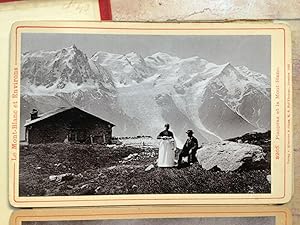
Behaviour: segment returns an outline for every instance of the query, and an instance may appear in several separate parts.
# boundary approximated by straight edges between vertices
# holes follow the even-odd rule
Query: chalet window
[[[88,138],[87,131],[79,129],[74,129],[69,132],[68,140],[71,142],[78,142],[82,143],[87,142],[89,137]]]

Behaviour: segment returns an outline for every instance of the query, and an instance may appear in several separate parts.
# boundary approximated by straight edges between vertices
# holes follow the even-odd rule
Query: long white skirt
[[[160,167],[174,167],[175,165],[175,153],[176,145],[174,139],[169,139],[171,140],[163,140],[160,142],[159,153],[157,162],[157,166]]]

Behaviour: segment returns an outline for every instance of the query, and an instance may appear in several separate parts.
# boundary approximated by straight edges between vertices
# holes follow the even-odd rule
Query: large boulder
[[[199,149],[196,154],[197,159],[200,164],[204,169],[208,170],[215,169],[223,171],[234,171],[242,168],[245,169],[257,168],[262,166],[266,164],[265,155],[266,155],[263,150],[260,146],[248,144],[232,142],[228,141],[223,142],[206,144]]]

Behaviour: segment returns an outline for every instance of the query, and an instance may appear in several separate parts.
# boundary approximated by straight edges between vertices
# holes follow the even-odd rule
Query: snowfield
[[[213,142],[240,135],[257,130],[270,130],[271,105],[270,100],[270,76],[253,71],[243,65],[234,66],[230,63],[218,65],[196,56],[183,59],[160,52],[145,57],[133,52],[124,55],[98,51],[90,59],[74,45],[57,51],[49,51],[27,52],[22,55],[21,83],[22,87],[22,108],[30,111],[31,107],[36,107],[43,113],[48,109],[50,105],[43,105],[39,99],[50,98],[53,107],[69,105],[75,105],[112,122],[117,125],[114,129],[114,136],[135,136],[143,134],[155,137],[162,130],[165,123],[171,124],[171,129],[174,133],[178,142],[182,145],[186,137],[185,130],[192,129],[200,142]],[[22,115],[21,124],[25,121],[27,115]],[[22,129],[21,135],[25,134]]]

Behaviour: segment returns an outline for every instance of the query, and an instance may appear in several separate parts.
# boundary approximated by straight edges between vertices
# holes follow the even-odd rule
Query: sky
[[[144,57],[151,55],[158,52],[163,52],[173,56],[177,56],[181,58],[186,58],[196,56],[207,60],[216,64],[221,64],[230,63],[235,66],[243,65],[254,71],[263,73],[269,76],[271,69],[271,37],[266,35],[209,35],[155,35],[114,35],[92,34],[77,34],[47,33],[22,33],[22,53],[29,51],[47,50],[56,50],[71,46],[74,44],[89,57],[99,51],[121,54],[125,54],[131,52],[135,52]]]

